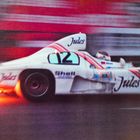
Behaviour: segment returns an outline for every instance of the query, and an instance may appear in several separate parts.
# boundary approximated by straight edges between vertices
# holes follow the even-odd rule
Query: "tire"
[[[32,72],[27,72],[23,74],[22,73],[21,80],[21,90],[24,97],[31,101],[40,102],[40,101],[44,101],[52,94],[54,85],[52,77],[51,78],[50,73],[46,72],[38,71],[30,71]]]

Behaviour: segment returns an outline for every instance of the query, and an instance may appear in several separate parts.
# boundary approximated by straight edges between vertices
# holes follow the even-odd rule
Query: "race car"
[[[0,92],[3,93],[9,90],[14,90],[18,95],[17,84],[18,84],[23,96],[29,100],[34,101],[41,101],[46,99],[50,96],[60,94],[66,95],[75,94],[119,94],[140,93],[140,67],[134,67],[131,63],[126,63],[122,57],[119,62],[115,62],[111,61],[109,54],[103,51],[98,51],[95,56],[90,55],[86,50],[86,34],[82,33],[78,33],[63,38],[45,47],[39,51],[29,56],[15,60],[10,61],[6,62],[0,64]]]

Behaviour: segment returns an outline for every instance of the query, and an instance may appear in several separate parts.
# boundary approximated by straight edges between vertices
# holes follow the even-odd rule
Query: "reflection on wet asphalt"
[[[13,99],[6,98],[6,97],[0,100],[0,140],[32,140],[70,140],[74,139],[79,140],[125,140],[135,140],[140,138],[140,96],[99,96],[68,96],[67,97],[59,96],[44,103],[31,103],[26,101],[22,101],[18,98],[12,97]],[[7,103],[2,101],[7,99]]]

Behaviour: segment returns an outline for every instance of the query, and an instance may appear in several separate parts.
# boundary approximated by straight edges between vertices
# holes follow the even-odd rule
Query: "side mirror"
[[[120,58],[120,66],[123,67],[124,67],[126,63],[124,59],[122,58]]]

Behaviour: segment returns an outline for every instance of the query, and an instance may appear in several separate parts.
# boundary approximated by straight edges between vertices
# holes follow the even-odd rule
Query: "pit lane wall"
[[[36,51],[50,43],[65,36],[69,35],[74,33],[83,32],[87,34],[87,51],[93,54],[98,50],[105,50],[113,56],[135,56],[139,59],[140,55],[140,0],[34,0],[30,1],[26,0],[1,0],[0,3],[0,61],[8,60],[26,56]]]

